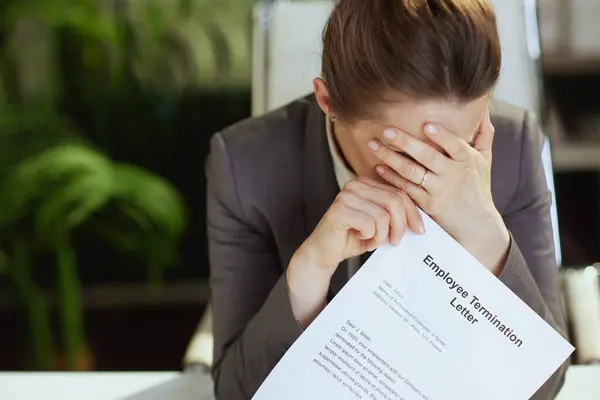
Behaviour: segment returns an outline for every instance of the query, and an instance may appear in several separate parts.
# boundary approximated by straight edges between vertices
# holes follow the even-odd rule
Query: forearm
[[[331,273],[317,267],[311,260],[310,255],[301,248],[296,253],[293,257],[286,272],[288,291],[291,306],[294,316],[301,326],[305,328],[309,326],[325,307],[327,302],[327,296],[331,277]]]
[[[506,263],[509,251],[511,239],[510,234],[499,212],[495,208],[489,212],[490,215],[487,221],[480,221],[481,230],[469,240],[463,240],[461,244],[465,249],[487,269],[496,276],[500,275]]]
[[[253,317],[244,330],[234,341],[228,344],[221,358],[215,361],[213,368],[213,375],[215,382],[216,400],[246,400],[251,398],[277,363],[302,332],[302,328],[295,319],[291,309],[285,276],[282,276],[269,295],[260,311]]]
[[[546,301],[523,256],[515,240],[511,238],[509,251],[501,273],[500,272],[499,279],[503,283],[534,311],[562,335],[565,336],[565,322],[563,319],[558,298],[550,304]]]
[[[510,247],[506,261],[500,274],[499,279],[533,310],[560,334],[567,339],[565,323],[564,319],[560,310],[560,303],[552,301],[549,303],[544,298],[516,242],[511,237]],[[569,364],[568,359],[547,381],[536,393],[530,400],[549,400],[554,399],[564,382],[565,374]]]
[[[311,261],[310,252],[298,250],[291,260],[286,272],[277,282],[260,310],[250,321],[244,330],[223,352],[223,356],[216,361],[213,371],[217,400],[239,400],[251,398],[280,359],[308,325],[313,321],[324,308],[326,304],[331,273],[319,268]]]

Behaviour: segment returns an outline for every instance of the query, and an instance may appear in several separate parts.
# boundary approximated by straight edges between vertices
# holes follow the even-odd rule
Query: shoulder
[[[496,131],[494,140],[494,144],[501,157],[503,148],[515,146],[519,148],[532,143],[541,146],[544,139],[543,135],[538,124],[537,117],[534,112],[518,107],[506,102],[498,100],[494,100],[490,107],[491,119]]]
[[[227,147],[230,156],[239,161],[246,157],[252,158],[258,154],[273,153],[267,150],[275,145],[284,143],[297,142],[301,140],[308,110],[311,105],[310,98],[302,98],[280,108],[260,116],[246,119],[228,127],[218,133]]]
[[[493,149],[492,174],[492,192],[499,208],[508,205],[522,180],[529,177],[523,176],[534,164],[542,164],[541,152],[545,138],[538,124],[536,115],[531,111],[523,109],[502,101],[494,100],[490,108],[491,117],[495,130]]]
[[[304,136],[307,114],[312,104],[309,97],[292,102],[281,108],[260,116],[243,120],[212,135],[206,171],[209,183],[215,191],[235,200],[240,213],[245,214],[242,209],[263,209],[269,203],[268,196],[276,187],[279,195],[284,195],[283,191],[300,186]]]
[[[494,99],[491,103],[490,108],[490,112],[492,120],[497,132],[500,130],[503,131],[518,131],[521,129],[527,110],[516,106],[501,100]]]

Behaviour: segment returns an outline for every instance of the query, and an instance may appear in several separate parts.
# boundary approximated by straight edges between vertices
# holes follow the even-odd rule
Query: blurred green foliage
[[[74,368],[86,346],[77,253],[72,237],[78,232],[84,232],[127,254],[137,257],[148,268],[152,282],[159,282],[162,269],[177,263],[178,243],[185,226],[186,212],[180,194],[168,181],[149,170],[160,171],[161,153],[171,139],[169,112],[181,94],[194,88],[207,91],[248,86],[250,78],[251,0],[3,0],[0,4],[0,193],[0,273],[9,277],[21,296],[26,311],[36,368],[53,369],[58,346],[66,351],[70,367]],[[37,254],[52,253],[56,269],[57,307],[61,329],[58,339],[52,332],[52,315],[47,299],[36,281],[34,270]]]
[[[3,264],[23,298],[29,320],[36,366],[42,369],[52,368],[55,351],[51,328],[50,314],[45,299],[36,283],[32,272],[34,255],[39,252],[54,252],[57,271],[57,288],[62,337],[61,345],[66,351],[70,367],[75,367],[86,345],[83,324],[81,289],[77,274],[77,255],[70,236],[77,230],[84,229],[119,250],[135,255],[150,269],[152,279],[157,280],[163,268],[173,265],[177,261],[178,242],[185,225],[185,212],[183,203],[176,189],[165,180],[143,169],[131,165],[116,163],[88,144],[74,138],[63,138],[43,148],[39,147],[19,158],[0,158],[3,163],[0,180],[0,229],[0,243],[6,258]],[[0,134],[0,147],[4,148],[22,134]],[[27,132],[30,140],[34,132]]]

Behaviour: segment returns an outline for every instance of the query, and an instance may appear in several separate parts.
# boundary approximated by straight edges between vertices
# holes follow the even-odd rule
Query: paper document
[[[398,247],[387,246],[378,249],[287,352],[254,396],[253,400],[339,400],[350,399],[435,400],[527,400],[552,375],[574,350],[570,344],[426,215],[423,214],[427,234],[421,236],[408,234]]]

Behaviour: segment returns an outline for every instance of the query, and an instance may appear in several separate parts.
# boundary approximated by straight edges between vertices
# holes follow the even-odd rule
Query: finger
[[[384,142],[390,146],[397,149],[411,157],[424,167],[437,173],[443,170],[446,166],[449,160],[446,156],[429,144],[422,141],[407,133],[395,128],[388,128],[384,130]]]
[[[377,172],[385,181],[401,190],[409,196],[419,207],[423,208],[431,196],[429,189],[430,186],[435,187],[437,178],[434,174],[428,175],[428,177],[425,186],[427,186],[427,191],[425,188],[415,184],[404,178],[387,166],[381,165],[376,167]],[[431,183],[430,179],[435,181]]]
[[[426,167],[411,159],[391,149],[379,141],[373,140],[369,143],[369,147],[373,153],[380,161],[388,166],[406,179],[416,184],[420,184],[423,180],[424,176],[427,171]]]
[[[358,210],[348,206],[346,198],[352,196],[350,193],[341,192],[339,196],[332,220],[332,227],[336,233],[347,234],[350,229],[358,232],[358,237],[362,240],[368,240],[374,238],[376,233],[376,227],[375,222],[370,215],[360,210]]]
[[[366,178],[361,178],[352,185],[346,185],[360,197],[375,204],[386,211],[389,216],[389,234],[388,238],[391,245],[398,246],[406,231],[407,224],[404,206],[404,200],[405,194],[398,189]]]
[[[372,238],[375,248],[387,243],[390,234],[391,216],[387,210],[373,202],[361,198],[357,196],[353,201],[349,202],[348,206],[355,210],[361,211],[369,215],[375,222],[375,233]]]
[[[412,231],[419,234],[425,234],[425,229],[421,213],[420,213],[419,209],[415,204],[411,198],[406,195],[405,200],[405,212],[407,223],[408,228]]]
[[[492,148],[495,133],[495,129],[491,121],[490,115],[488,110],[485,114],[480,127],[480,131],[476,139],[473,147],[478,151],[491,162]]]
[[[375,231],[373,235],[368,237],[363,237],[363,240],[370,240],[370,242],[374,247],[368,250],[370,251],[378,247],[387,243],[390,232],[390,227],[391,217],[387,210],[373,202],[360,197],[360,196],[347,190],[347,194],[343,196],[343,204],[352,211],[358,211],[367,215],[374,221]]]
[[[376,201],[381,201],[383,206],[387,208],[390,212],[391,219],[390,230],[390,241],[394,246],[398,245],[404,236],[407,227],[415,233],[420,234],[425,233],[423,222],[421,215],[416,207],[408,195],[398,188],[394,186],[382,183],[366,178],[360,178],[369,185],[384,191],[388,196],[380,196]],[[413,211],[406,208],[408,204],[412,204],[412,206],[417,212],[415,216]],[[406,212],[413,212],[410,219]]]
[[[368,184],[382,189],[389,193],[398,200],[403,202],[399,209],[401,209],[403,218],[400,222],[401,224],[394,228],[394,222],[392,219],[392,228],[395,232],[396,241],[391,243],[396,246],[400,244],[400,240],[404,237],[407,228],[416,233],[421,235],[425,233],[425,226],[419,209],[408,195],[403,191],[395,187],[389,186],[369,179],[366,183]]]
[[[469,152],[471,148],[467,142],[452,132],[436,124],[429,123],[424,126],[424,132],[428,138],[446,152],[450,158],[456,161],[464,161],[468,160]]]

